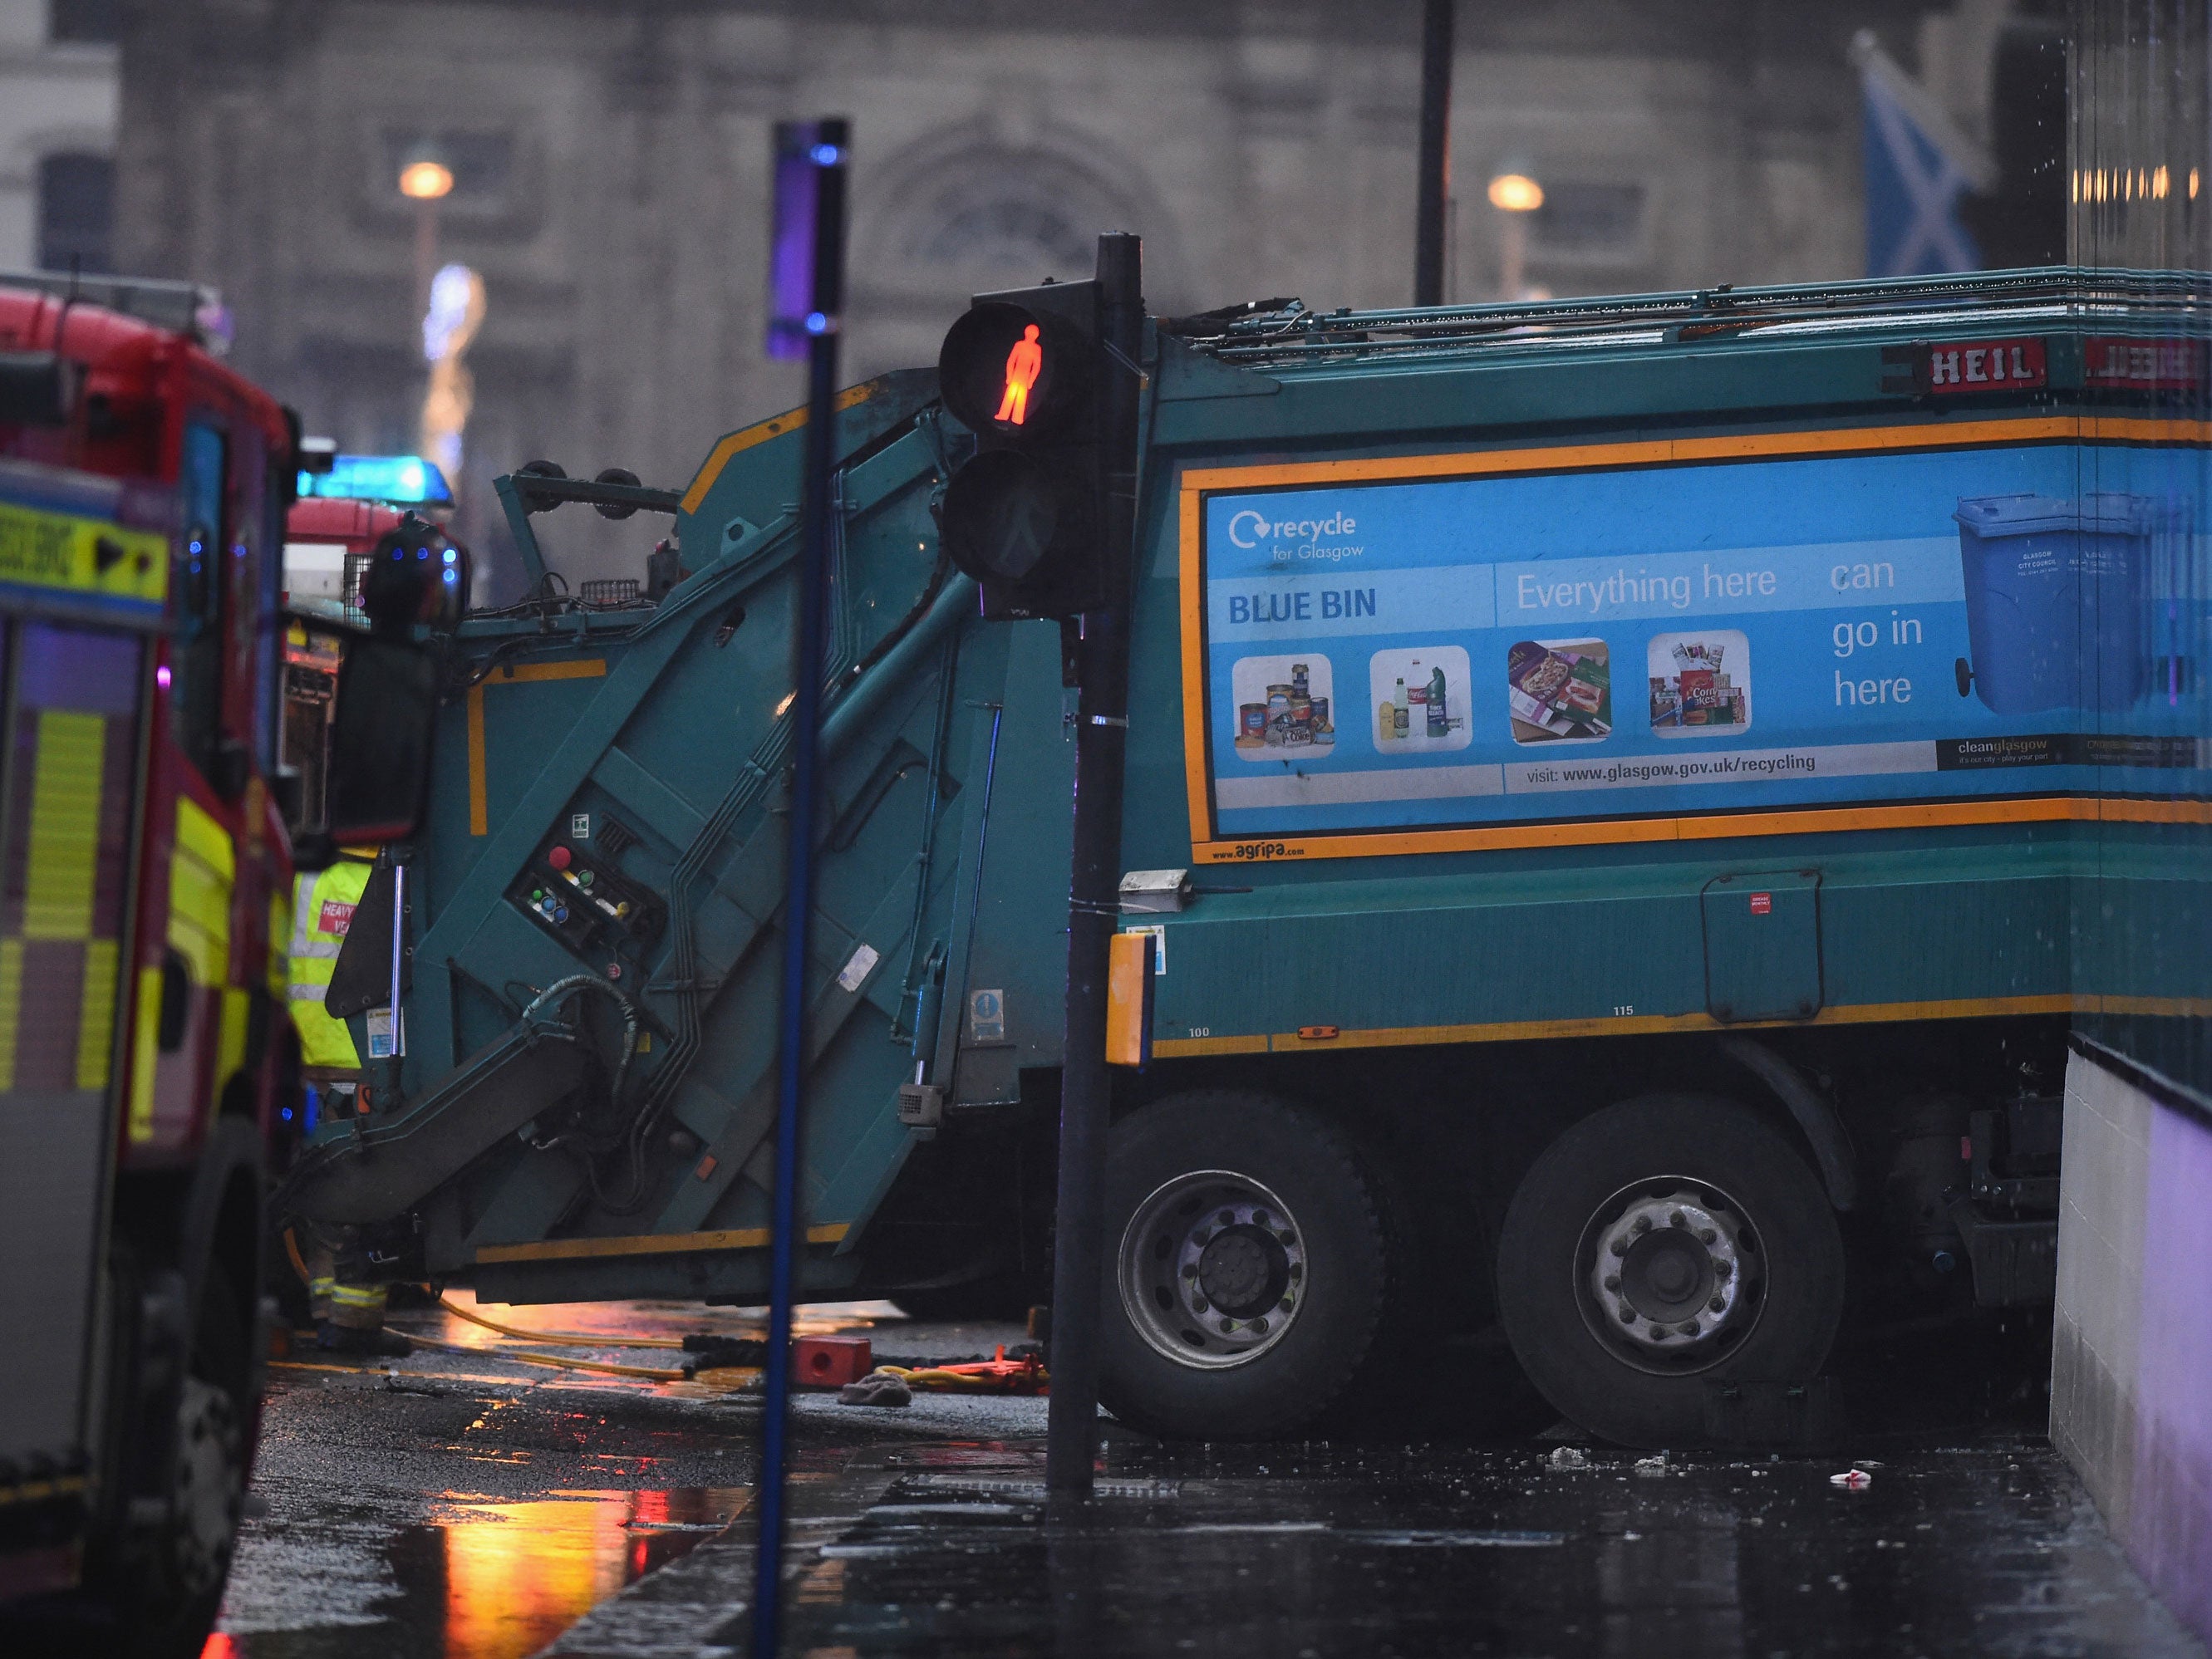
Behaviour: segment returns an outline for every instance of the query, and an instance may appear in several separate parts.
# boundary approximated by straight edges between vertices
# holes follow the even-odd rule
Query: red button
[[[555,846],[548,854],[548,861],[556,870],[567,870],[572,860],[572,855],[569,849],[564,846]]]

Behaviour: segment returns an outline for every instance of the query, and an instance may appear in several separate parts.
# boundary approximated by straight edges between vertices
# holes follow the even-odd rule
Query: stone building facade
[[[489,313],[469,360],[477,381],[462,527],[495,544],[489,474],[541,454],[581,472],[622,464],[651,481],[681,482],[720,432],[797,401],[797,374],[762,355],[769,146],[778,118],[847,113],[856,132],[848,377],[933,359],[944,328],[970,292],[1087,273],[1096,230],[1127,228],[1146,236],[1148,298],[1163,313],[1291,293],[1320,307],[1404,304],[1411,295],[1419,0],[126,0],[118,231],[125,268],[216,283],[237,318],[236,360],[349,447],[410,448],[422,384],[412,208],[396,189],[399,160],[428,140],[451,158],[456,187],[440,210],[439,252],[483,273]],[[1845,276],[1861,270],[1857,83],[1846,54],[1854,31],[1872,26],[1899,56],[1957,93],[1972,125],[1975,59],[2005,0],[1563,0],[1534,5],[1465,0],[1458,17],[1449,289],[1460,300],[1496,296],[1500,228],[1482,186],[1507,161],[1534,172],[1550,195],[1529,228],[1527,280],[1559,294]],[[556,550],[580,559],[593,522],[552,525]]]
[[[117,40],[121,17],[114,0],[0,0],[0,271],[50,268],[101,272],[112,268],[114,151],[120,75]]]

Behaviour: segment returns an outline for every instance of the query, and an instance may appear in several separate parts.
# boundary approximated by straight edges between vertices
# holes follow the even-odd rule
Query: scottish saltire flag
[[[1896,276],[1975,270],[1982,264],[1979,251],[1956,212],[1960,198],[1969,189],[1987,189],[1995,171],[1985,152],[1963,135],[1933,97],[1863,32],[1853,43],[1852,58],[1861,72],[1863,94],[1863,131],[1867,236],[1867,272],[1871,276]]]

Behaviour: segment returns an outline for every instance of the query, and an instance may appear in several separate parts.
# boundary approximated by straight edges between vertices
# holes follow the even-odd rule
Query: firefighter
[[[360,1057],[346,1023],[331,1015],[324,1006],[338,953],[374,866],[368,860],[345,856],[320,872],[300,877],[295,896],[289,975],[289,1007],[301,1041],[303,1066],[307,1081],[328,1097],[349,1097],[360,1075]],[[401,1357],[412,1351],[407,1338],[384,1329],[386,1287],[371,1281],[349,1237],[318,1236],[312,1237],[308,1259],[310,1297],[322,1350],[378,1357]]]
[[[307,1260],[311,1301],[318,1328],[318,1346],[327,1352],[382,1358],[404,1357],[411,1352],[412,1344],[404,1335],[383,1329],[388,1287],[370,1281],[351,1228],[326,1235],[319,1230],[312,1231]]]
[[[323,1082],[349,1080],[358,1076],[361,1060],[345,1022],[329,1015],[324,1006],[335,964],[355,908],[366,886],[373,865],[359,859],[342,857],[325,870],[299,877],[294,909],[294,928],[289,950],[289,1008],[301,1042],[302,1060],[313,1079]]]

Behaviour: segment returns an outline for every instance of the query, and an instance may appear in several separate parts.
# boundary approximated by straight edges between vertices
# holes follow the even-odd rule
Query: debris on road
[[[797,1337],[791,1345],[792,1381],[799,1388],[842,1388],[866,1377],[876,1368],[870,1340],[865,1336],[817,1335]]]
[[[1872,1476],[1863,1468],[1855,1468],[1830,1476],[1830,1485],[1842,1489],[1855,1491],[1867,1489],[1872,1483]]]
[[[993,1359],[969,1363],[939,1364],[916,1370],[887,1364],[878,1369],[898,1376],[914,1389],[963,1393],[1040,1395],[1048,1393],[1048,1377],[1040,1353],[1033,1345],[1020,1344],[1011,1358],[1004,1344],[998,1346]]]
[[[842,1404],[881,1407],[904,1407],[912,1405],[913,1393],[905,1377],[894,1370],[880,1368],[867,1376],[842,1387],[837,1396]]]

